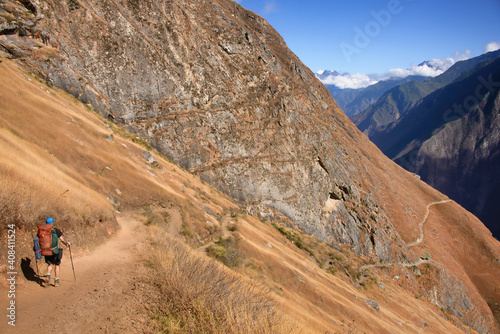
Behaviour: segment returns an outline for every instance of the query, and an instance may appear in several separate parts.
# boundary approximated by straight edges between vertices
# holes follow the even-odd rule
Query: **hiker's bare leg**
[[[49,264],[47,268],[46,281],[45,283],[48,284],[50,284],[50,278],[53,266],[52,264]]]
[[[58,278],[59,276],[60,267],[59,265],[55,265],[55,277]]]

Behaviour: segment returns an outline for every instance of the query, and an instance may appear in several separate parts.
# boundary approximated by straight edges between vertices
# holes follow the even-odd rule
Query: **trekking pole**
[[[71,246],[69,244],[68,246],[70,254],[70,257],[73,271],[74,277],[75,282],[76,282],[76,278],[73,262],[71,250]]]

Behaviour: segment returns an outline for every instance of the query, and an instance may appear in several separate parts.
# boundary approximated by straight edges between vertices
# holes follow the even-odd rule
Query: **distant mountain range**
[[[426,182],[454,199],[481,219],[498,239],[500,235],[499,217],[500,209],[496,203],[500,200],[500,175],[496,172],[500,167],[500,119],[499,115],[500,51],[495,51],[464,61],[458,62],[441,75],[423,82],[414,80],[397,85],[383,93],[379,99],[362,112],[351,117],[354,123],[390,158],[406,169],[419,175]]]
[[[450,68],[456,61],[452,58],[444,58],[425,61],[417,65],[412,65],[410,69],[392,69],[384,74],[371,74],[367,75],[358,73],[353,74],[349,73],[340,73],[334,70],[326,70],[317,72],[316,75],[328,89],[341,109],[345,112],[347,116],[351,117],[360,113],[376,102],[388,90],[399,85],[409,82],[423,82],[444,72]]]
[[[490,59],[494,59],[500,55],[500,51],[496,51],[463,61],[459,61],[442,74],[436,77],[427,80],[423,82],[414,80],[395,86],[391,89],[383,93],[376,103],[371,105],[362,112],[356,115],[351,116],[351,118],[361,131],[369,137],[384,130],[390,123],[396,121],[420,100],[429,94],[451,83],[465,73],[471,70],[481,63]]]
[[[362,112],[377,101],[385,92],[394,87],[410,81],[415,81],[420,82],[428,79],[428,77],[418,76],[410,76],[405,78],[393,78],[378,82],[365,88],[351,89],[352,88],[341,89],[334,85],[325,85],[331,93],[334,98],[341,109],[345,112],[347,116],[352,117]]]

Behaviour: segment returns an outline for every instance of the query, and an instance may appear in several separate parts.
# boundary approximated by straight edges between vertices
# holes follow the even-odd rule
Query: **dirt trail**
[[[16,301],[17,309],[16,327],[8,326],[4,320],[0,325],[0,332],[5,333],[117,333],[122,332],[133,333],[144,332],[148,320],[143,318],[145,302],[141,289],[145,286],[143,280],[145,276],[140,255],[147,250],[145,233],[141,231],[144,227],[140,222],[130,217],[117,217],[121,230],[107,242],[89,254],[73,259],[77,282],[74,281],[69,254],[65,248],[60,277],[61,287],[50,286],[43,288],[34,281],[20,287]],[[46,264],[41,265],[42,259],[39,263],[41,273],[45,273]]]
[[[407,263],[392,263],[374,264],[364,265],[359,267],[359,271],[361,271],[372,268],[379,268],[390,267],[394,265],[400,265],[404,267],[409,267],[418,266],[425,263],[433,265],[438,267],[442,267],[441,264],[431,259],[426,260],[419,258],[418,260],[413,262]],[[424,225],[429,215],[431,206],[452,202],[452,200],[440,200],[442,201],[437,201],[429,203],[426,208],[426,213],[425,215],[419,224],[419,234],[418,238],[414,242],[407,244],[409,247],[417,245],[423,242],[424,238]]]
[[[422,264],[427,264],[434,265],[434,266],[442,268],[443,266],[439,263],[431,259],[427,260],[421,259],[417,260],[413,262],[407,263],[399,262],[401,263],[390,263],[376,264],[364,265],[360,267],[359,266],[359,271],[361,271],[372,268],[382,268],[391,267],[397,265],[399,265],[405,267],[409,267],[418,266]]]
[[[416,241],[413,242],[408,244],[409,247],[421,244],[424,238],[424,231],[423,226],[427,219],[430,212],[430,207],[436,205],[447,203],[453,201],[451,200],[442,200],[440,201],[436,201],[431,203],[427,205],[426,209],[426,213],[424,217],[419,224],[419,236]]]

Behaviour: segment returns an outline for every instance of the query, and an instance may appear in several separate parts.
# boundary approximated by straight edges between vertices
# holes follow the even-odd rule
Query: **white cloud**
[[[458,61],[469,59],[471,54],[470,50],[466,49],[462,54],[459,50],[455,53],[454,57],[449,57],[438,59],[433,59],[429,61],[424,62],[418,65],[412,64],[410,69],[404,69],[398,68],[389,70],[385,76],[388,78],[403,78],[409,76],[419,76],[434,77],[439,75],[443,73],[456,63]]]
[[[378,82],[378,80],[374,80],[369,76],[364,74],[358,73],[353,74],[345,73],[346,74],[336,75],[337,76],[332,75],[325,78],[321,81],[325,84],[334,85],[341,89],[352,88],[352,89],[363,88],[374,84]]]
[[[412,64],[410,69],[406,69],[398,68],[389,70],[386,75],[387,79],[392,78],[404,78],[408,76],[419,76],[434,77],[441,74],[455,63],[452,58],[447,58],[445,59],[434,59],[426,63],[419,65]]]
[[[457,61],[466,60],[470,58],[471,54],[471,50],[467,49],[466,48],[463,54],[461,54],[460,51],[458,51],[455,52],[455,61]]]
[[[453,57],[448,57],[440,59],[434,59],[422,63],[418,65],[414,64],[408,69],[397,68],[391,69],[386,73],[380,75],[374,74],[367,75],[359,73],[352,74],[348,73],[337,75],[330,75],[326,77],[322,77],[321,80],[324,84],[334,85],[341,89],[352,88],[354,89],[367,87],[381,81],[387,80],[393,78],[404,78],[410,76],[417,76],[434,77],[443,73],[458,61],[468,59],[470,59],[471,51],[466,49],[463,53],[457,51]],[[323,74],[325,71],[317,72],[317,76]]]
[[[497,42],[493,41],[489,43],[485,46],[485,53],[498,50],[500,49],[500,42]]]

